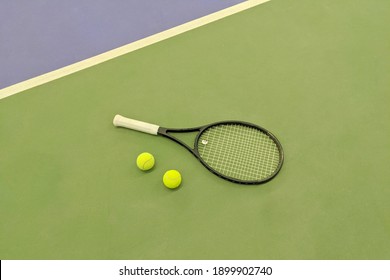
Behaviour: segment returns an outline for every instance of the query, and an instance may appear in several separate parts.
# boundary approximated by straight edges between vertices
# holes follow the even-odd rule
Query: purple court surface
[[[3,0],[0,4],[0,89],[60,68],[107,51],[130,43],[168,29],[223,9],[245,1],[241,0],[166,0],[162,1],[140,0],[114,0],[110,1],[96,0],[70,0],[66,1],[54,0],[38,0],[34,1],[24,0],[15,1]]]

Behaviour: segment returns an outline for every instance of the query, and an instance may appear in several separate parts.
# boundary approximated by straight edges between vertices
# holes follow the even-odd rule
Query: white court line
[[[215,21],[251,8],[269,1],[271,0],[249,0],[214,13],[186,23],[148,37],[118,48],[106,52],[70,65],[27,80],[13,85],[0,90],[0,99],[2,99],[15,94],[40,85],[71,74],[117,57],[134,51],[161,41]]]

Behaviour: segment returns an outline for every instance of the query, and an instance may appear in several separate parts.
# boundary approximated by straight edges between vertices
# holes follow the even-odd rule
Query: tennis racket
[[[122,127],[154,135],[160,135],[169,138],[184,147],[194,155],[208,170],[222,178],[235,183],[246,184],[260,184],[268,181],[277,175],[282,166],[284,156],[282,147],[280,143],[274,135],[265,129],[256,125],[250,123],[238,121],[223,121],[192,128],[185,128],[177,129],[161,127],[157,125],[126,118],[120,115],[115,115],[113,122],[114,126],[118,127]],[[192,132],[198,132],[194,140],[193,148],[171,134],[172,133],[190,133]]]

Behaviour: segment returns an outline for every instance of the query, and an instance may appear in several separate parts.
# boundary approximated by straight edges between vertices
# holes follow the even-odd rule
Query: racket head
[[[194,148],[193,152],[205,167],[218,176],[229,181],[242,184],[259,184],[267,182],[276,176],[281,169],[284,159],[284,154],[282,146],[276,137],[269,131],[261,127],[251,123],[239,121],[222,121],[205,126],[201,128],[194,142]]]

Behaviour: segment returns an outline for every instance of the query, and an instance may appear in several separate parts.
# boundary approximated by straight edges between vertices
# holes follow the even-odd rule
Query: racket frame
[[[206,125],[197,127],[189,128],[180,128],[180,129],[160,127],[158,129],[157,134],[167,138],[179,144],[185,148],[193,154],[209,171],[218,176],[224,179],[232,182],[241,184],[250,185],[261,184],[269,181],[275,177],[278,173],[283,165],[284,159],[284,152],[282,147],[278,139],[270,132],[264,128],[254,124],[248,122],[229,120],[231,121],[224,121],[216,122]],[[230,177],[223,174],[214,169],[203,160],[199,153],[198,148],[198,143],[199,139],[203,133],[210,128],[219,125],[241,125],[254,128],[259,130],[265,134],[270,137],[277,147],[279,152],[279,162],[277,167],[273,173],[269,176],[261,180],[246,181],[235,178]],[[169,133],[187,133],[189,132],[198,132],[195,138],[193,148],[188,145],[179,139]]]

